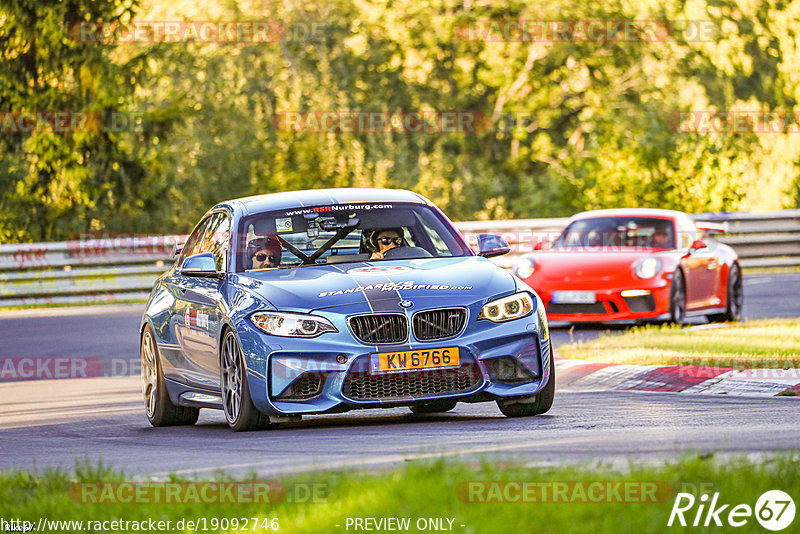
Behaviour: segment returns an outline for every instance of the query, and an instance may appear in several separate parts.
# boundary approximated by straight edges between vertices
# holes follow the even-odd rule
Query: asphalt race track
[[[264,476],[317,468],[376,467],[441,456],[456,458],[493,457],[541,463],[639,458],[658,461],[685,452],[759,452],[797,448],[800,439],[800,400],[791,397],[753,398],[636,392],[579,393],[560,390],[552,410],[542,417],[505,419],[494,404],[459,404],[454,411],[441,415],[416,416],[404,408],[356,411],[337,415],[312,417],[268,431],[235,434],[229,430],[220,411],[204,410],[196,427],[151,429],[145,418],[138,377],[118,376],[84,379],[8,382],[0,384],[0,446],[3,450],[0,469],[60,467],[72,470],[76,461],[99,460],[130,473],[165,476],[171,471],[186,475],[211,476],[218,467],[240,474],[256,472]],[[37,310],[0,314],[0,357],[89,357],[118,363],[111,374],[138,375],[138,340],[136,334],[143,305]],[[751,275],[745,278],[745,314],[746,318],[800,316],[800,273]],[[553,329],[555,344],[597,336],[604,328]]]

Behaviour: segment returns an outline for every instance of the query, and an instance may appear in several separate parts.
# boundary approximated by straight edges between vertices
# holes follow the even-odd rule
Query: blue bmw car
[[[236,431],[265,428],[309,414],[336,413],[354,409],[407,406],[415,413],[446,412],[461,402],[495,401],[506,416],[525,416],[545,413],[552,406],[555,380],[547,321],[542,301],[525,283],[487,259],[510,251],[503,239],[487,234],[479,236],[476,255],[444,214],[429,200],[408,190],[334,189],[271,194],[221,202],[206,213],[176,253],[176,263],[155,282],[140,327],[143,390],[147,416],[153,426],[195,424],[200,408],[222,409],[229,426]]]

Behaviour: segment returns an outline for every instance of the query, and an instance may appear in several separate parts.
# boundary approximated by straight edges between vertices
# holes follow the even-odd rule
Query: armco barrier
[[[81,239],[63,242],[0,245],[0,307],[32,304],[105,302],[147,298],[154,279],[173,262],[172,251],[175,243],[186,238],[178,235],[151,237],[116,237],[105,239]],[[729,230],[718,239],[734,247],[739,255],[743,267],[773,267],[800,266],[800,209],[755,214],[735,213],[698,214],[693,216],[696,220],[712,221],[726,224]],[[513,253],[496,258],[497,264],[510,269],[520,255],[532,251],[536,243],[552,241],[566,224],[567,218],[473,221],[456,223],[457,227],[473,246],[479,233],[495,233],[505,237]]]

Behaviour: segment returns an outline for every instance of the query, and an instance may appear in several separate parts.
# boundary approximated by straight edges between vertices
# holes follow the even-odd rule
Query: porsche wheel
[[[686,295],[684,279],[682,271],[679,269],[675,271],[670,288],[669,319],[673,324],[680,325],[684,323],[686,314]]]
[[[527,397],[505,400],[497,400],[498,407],[503,414],[508,417],[518,417],[539,415],[549,411],[553,403],[555,387],[555,367],[551,362],[549,382],[538,394]]]
[[[409,407],[412,412],[416,414],[443,413],[451,410],[455,408],[457,404],[457,401],[452,401],[443,400],[439,401],[433,401],[415,404]]]
[[[172,403],[167,392],[157,344],[151,326],[146,324],[141,340],[141,370],[142,386],[147,417],[151,425],[156,427],[163,426],[190,425],[195,424],[199,416],[199,408],[177,406]]]
[[[223,338],[220,369],[223,409],[227,422],[233,431],[245,431],[266,428],[270,426],[268,417],[256,409],[251,399],[243,355],[237,339],[233,331],[228,330]]]
[[[727,285],[726,306],[726,313],[708,315],[707,317],[710,322],[737,322],[741,320],[743,304],[743,291],[741,270],[737,264],[733,264],[729,272]]]

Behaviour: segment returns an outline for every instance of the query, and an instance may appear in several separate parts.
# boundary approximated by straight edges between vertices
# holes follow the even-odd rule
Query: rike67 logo
[[[745,525],[754,517],[763,528],[773,531],[780,531],[786,529],[794,520],[796,509],[792,497],[780,490],[771,490],[762,494],[756,502],[754,508],[747,504],[739,504],[734,506],[720,502],[720,493],[716,491],[710,499],[708,494],[702,494],[698,500],[692,493],[677,493],[675,500],[668,522],[668,526],[676,525],[699,527],[720,526],[740,527]]]

